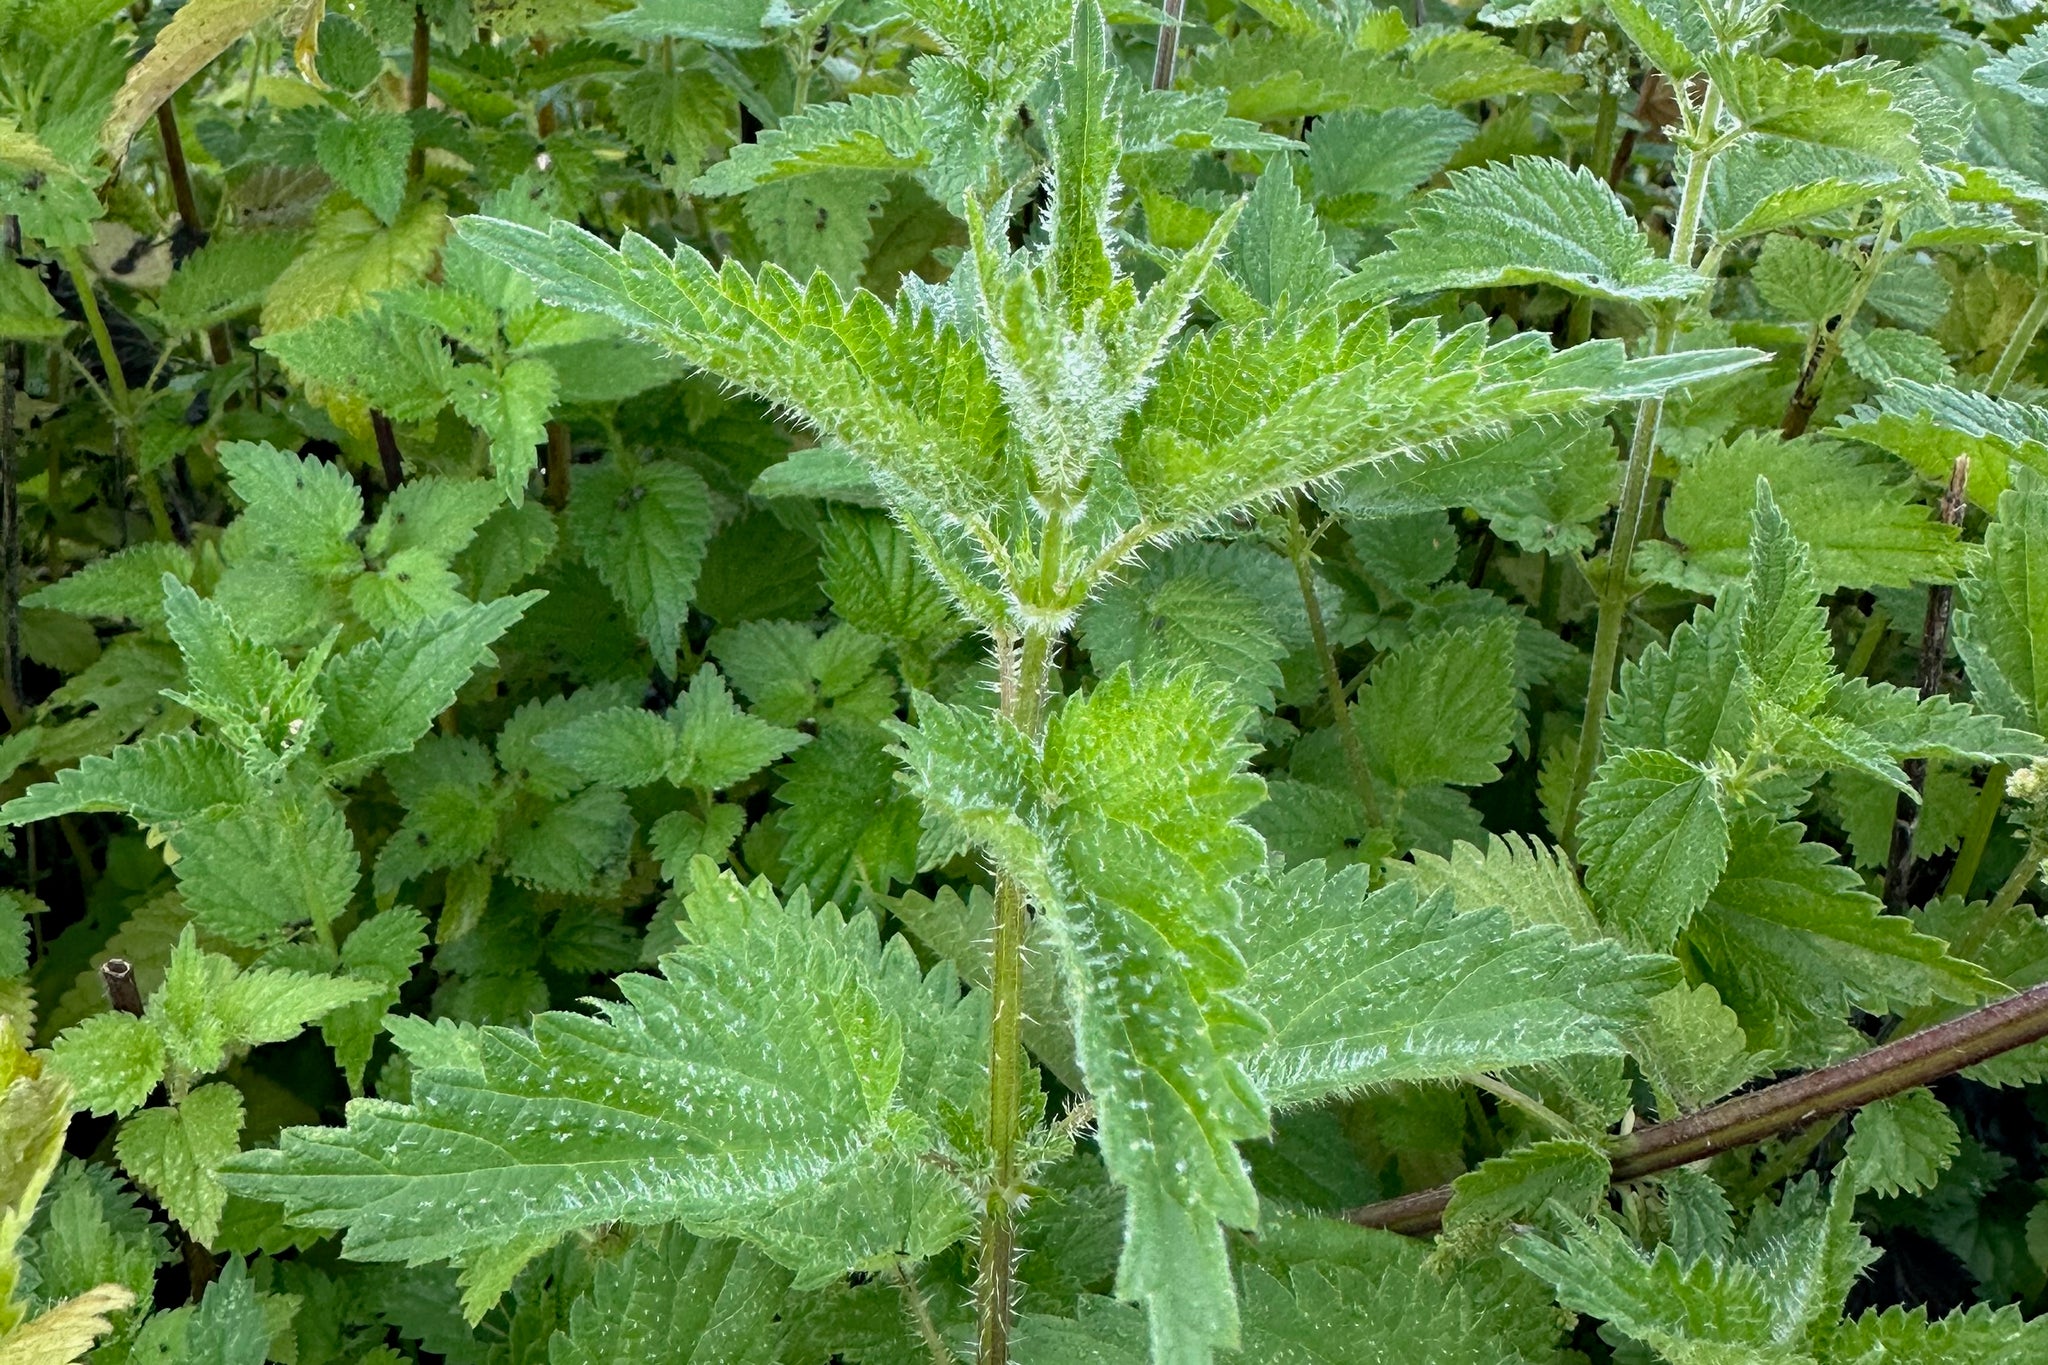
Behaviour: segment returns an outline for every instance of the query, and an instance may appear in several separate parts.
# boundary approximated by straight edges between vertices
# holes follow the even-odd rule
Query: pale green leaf
[[[245,1114],[240,1092],[231,1084],[215,1083],[190,1091],[179,1105],[142,1110],[124,1121],[115,1139],[115,1151],[124,1169],[201,1244],[213,1241],[228,1193],[218,1177],[224,1162],[237,1153]]]
[[[1958,1130],[1946,1107],[1926,1088],[1917,1088],[1860,1108],[1844,1154],[1844,1170],[1861,1188],[1886,1197],[1932,1189],[1954,1158],[1959,1146]]]
[[[1378,656],[1353,708],[1353,717],[1374,759],[1399,788],[1421,788],[1432,784],[1481,785],[1497,778],[1516,731],[1515,625],[1503,616],[1474,629],[1420,636]]]
[[[346,118],[331,118],[321,126],[313,142],[319,165],[337,185],[363,203],[386,225],[394,222],[405,195],[407,162],[413,147],[413,128],[403,115],[395,112],[363,111]]]
[[[1707,900],[1728,857],[1729,833],[1717,776],[1669,750],[1630,749],[1615,754],[1601,765],[1585,796],[1580,834],[1587,886],[1604,921],[1636,943],[1665,951]]]
[[[1261,1091],[1276,1104],[1299,1104],[1397,1081],[1439,1080],[1588,1053],[1618,1054],[1623,1033],[1647,1020],[1652,1000],[1671,985],[1673,971],[1667,959],[1629,955],[1612,940],[1577,946],[1555,925],[1518,928],[1498,908],[1456,913],[1449,895],[1424,896],[1404,882],[1373,892],[1364,866],[1329,874],[1314,862],[1253,885],[1244,941],[1250,973],[1247,1001],[1270,1021],[1274,1034],[1246,1062]]]
[[[1341,297],[1374,299],[1443,290],[1543,284],[1608,300],[1646,304],[1689,297],[1705,288],[1705,280],[1688,266],[1661,258],[1620,198],[1585,166],[1574,171],[1555,159],[1521,157],[1509,163],[1453,173],[1450,186],[1426,196],[1413,211],[1413,225],[1392,233],[1393,251],[1365,260],[1339,290]]]
[[[291,1128],[278,1149],[244,1155],[229,1177],[238,1192],[284,1202],[297,1222],[347,1229],[348,1254],[366,1260],[474,1262],[511,1243],[535,1253],[568,1232],[615,1220],[649,1224],[678,1219],[701,1235],[742,1237],[813,1285],[901,1256],[927,1257],[962,1235],[972,1214],[966,1192],[930,1157],[939,1134],[917,1115],[948,1103],[970,1112],[985,1101],[986,1016],[978,999],[962,999],[950,970],[924,976],[904,942],[880,943],[871,919],[778,902],[763,882],[747,889],[698,861],[682,946],[663,960],[663,975],[619,977],[623,998],[595,1016],[540,1014],[531,1034],[490,1028],[477,1035],[477,1067],[432,1066],[414,1073],[411,1105],[357,1101],[346,1129]]]
[[[1964,558],[1956,530],[1940,522],[1909,482],[1893,479],[1842,444],[1802,438],[1791,442],[1752,433],[1707,447],[1683,463],[1665,511],[1665,532],[1686,547],[1687,587],[1717,586],[1745,574],[1752,526],[1748,511],[1758,477],[1768,477],[1775,502],[1797,538],[1808,546],[1820,590],[1954,582]]]
[[[165,1057],[163,1043],[155,1030],[141,1018],[116,1011],[96,1015],[66,1030],[51,1044],[53,1069],[71,1082],[75,1106],[96,1114],[121,1114],[142,1106],[163,1076]]]
[[[478,666],[494,661],[489,646],[541,598],[537,592],[471,606],[364,643],[335,658],[322,676],[320,689],[325,708],[311,750],[333,780],[346,780],[369,770],[381,759],[406,750],[455,699],[456,693]]]

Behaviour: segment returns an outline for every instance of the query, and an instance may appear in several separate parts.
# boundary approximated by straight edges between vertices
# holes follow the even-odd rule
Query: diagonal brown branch
[[[1610,1148],[1613,1182],[1625,1183],[1762,1140],[1929,1083],[2048,1035],[2048,982],[1831,1066],[1795,1077],[1621,1137]],[[1448,1185],[1345,1211],[1347,1222],[1423,1236],[1439,1229],[1452,1191]]]

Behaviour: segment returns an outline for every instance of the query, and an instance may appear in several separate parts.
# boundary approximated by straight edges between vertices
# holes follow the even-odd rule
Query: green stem
[[[1851,678],[1862,677],[1867,670],[1876,650],[1889,626],[1889,615],[1880,607],[1871,612],[1848,660],[1843,667],[1844,676]]]
[[[91,278],[75,248],[64,248],[60,254],[65,267],[72,280],[86,318],[88,328],[105,372],[106,383],[115,410],[112,414],[117,424],[125,422],[130,406],[130,393],[94,290]]]
[[[75,249],[67,248],[60,253],[66,270],[72,280],[105,375],[110,421],[113,432],[117,470],[127,453],[133,401],[90,277]],[[151,474],[137,469],[137,478],[156,536],[161,540],[173,540],[172,530],[160,488]]]
[[[2027,850],[1999,890],[1986,913],[1986,919],[1994,919],[2012,908],[2029,887],[2041,868],[2044,856],[2048,856],[2048,846],[2038,836],[2030,840]]]
[[[1593,661],[1571,792],[1559,840],[1569,846],[1574,835],[1578,810],[1600,757],[1600,733],[1618,662],[1632,592],[1630,575],[1633,553],[1647,517],[1651,473],[1662,409],[1662,399],[1652,398],[1641,402],[1626,462],[1614,535],[1599,596]],[[1712,141],[1722,105],[1720,92],[1709,84],[1696,119],[1698,143],[1686,172],[1668,258],[1688,266],[1693,262],[1715,149]],[[1676,312],[1667,312],[1657,325],[1651,354],[1670,354],[1682,332]]]
[[[2038,279],[2035,295],[2003,350],[1988,380],[1986,390],[1992,397],[2001,394],[2014,377],[2022,360],[2048,319],[2048,268],[2044,268]],[[2048,267],[2048,242],[2044,242],[2040,249],[2044,260],[2044,267]]]
[[[989,1146],[992,1154],[992,1181],[985,1200],[981,1225],[978,1295],[980,1365],[1008,1365],[1012,1312],[1016,1213],[1024,1196],[1017,1150],[1026,1062],[1021,1041],[1022,991],[1025,944],[1029,925],[1026,898],[1021,884],[1009,874],[998,874],[990,968]],[[1039,730],[1052,641],[1046,631],[1028,629],[1013,665],[1008,659],[1010,643],[998,641],[1003,660],[1002,712],[1034,740]]]
[[[2004,764],[1994,764],[1988,771],[1972,809],[1961,848],[1944,886],[1944,895],[1967,896],[1994,828],[1997,814],[2003,804],[2006,780],[2011,770]]]
[[[1384,821],[1371,771],[1346,700],[1346,691],[1330,641],[1313,580],[1311,551],[1296,506],[1289,504],[1287,551],[1293,564],[1308,619],[1314,648],[1321,668],[1325,690],[1330,703],[1344,759],[1370,828],[1380,828]]]
[[[937,1328],[926,1300],[915,1279],[900,1260],[892,1268],[909,1315],[929,1353],[934,1365],[954,1365],[954,1359]]]
[[[1619,109],[1619,97],[1610,88],[1599,96],[1594,134],[1589,155],[1583,164],[1591,166],[1596,175],[1605,176],[1612,162]],[[1594,304],[1591,295],[1580,295],[1574,300],[1567,325],[1567,345],[1578,345],[1590,340],[1594,314]]]
[[[1471,1073],[1464,1078],[1468,1083],[1501,1101],[1528,1114],[1538,1122],[1560,1136],[1568,1138],[1578,1138],[1584,1136],[1579,1129],[1540,1101],[1517,1088],[1485,1073]]]

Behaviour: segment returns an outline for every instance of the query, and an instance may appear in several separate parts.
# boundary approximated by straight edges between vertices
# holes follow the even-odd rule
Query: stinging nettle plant
[[[597,1220],[672,1217],[758,1241],[806,1278],[838,1274],[892,1253],[926,1256],[970,1230],[979,1241],[981,1358],[1007,1359],[1017,1218],[1038,1166],[1062,1149],[1019,1037],[1031,915],[1062,979],[1103,1161],[1127,1200],[1118,1291],[1146,1306],[1155,1360],[1201,1360],[1239,1335],[1222,1227],[1255,1228],[1259,1203],[1235,1144],[1265,1134],[1273,1102],[1304,1103],[1416,1068],[1371,1061],[1371,1017],[1392,1001],[1324,995],[1290,1047],[1288,982],[1262,982],[1243,942],[1262,843],[1239,818],[1260,800],[1229,697],[1189,675],[1113,675],[1084,697],[1055,694],[1054,664],[1078,610],[1143,548],[1253,513],[1359,465],[1423,459],[1446,443],[1517,420],[1593,410],[1734,372],[1756,357],[1737,349],[1633,359],[1614,341],[1557,351],[1531,333],[1493,344],[1477,325],[1451,332],[1341,305],[1340,291],[1306,269],[1243,320],[1189,331],[1186,319],[1241,218],[1235,206],[1142,290],[1123,266],[1111,222],[1120,153],[1117,84],[1099,11],[1083,4],[1051,77],[1044,245],[1011,250],[1008,193],[970,190],[963,204],[971,253],[947,285],[908,289],[895,305],[767,268],[755,275],[629,235],[617,250],[566,224],[542,231],[482,218],[460,224],[462,241],[524,273],[550,303],[601,313],[722,380],[790,411],[861,463],[932,572],[989,642],[997,679],[994,709],[919,698],[897,740],[931,840],[980,851],[998,874],[986,993],[954,1011],[986,1012],[984,1051],[958,1023],[943,1056],[914,1056],[911,1040],[828,1026],[768,1056],[844,1059],[872,1092],[850,1109],[813,1108],[805,1137],[777,1127],[804,1103],[801,1090],[746,1093],[744,1066],[694,1092],[677,1019],[694,987],[718,996],[722,943],[697,926],[723,891],[699,881],[686,964],[589,1036],[616,1063],[595,1069],[536,1037],[535,1070],[515,1079],[487,1041],[480,1071],[414,1113],[365,1112],[346,1134],[297,1131],[275,1157],[251,1158],[235,1185],[349,1233],[356,1255],[460,1255],[484,1304],[559,1233]],[[470,1160],[436,1134],[592,1146],[591,1170],[564,1187],[525,1160],[451,1171]],[[579,1121],[571,1097],[593,1086],[631,1117]],[[945,1152],[946,1178],[904,1160],[921,1147]],[[903,1089],[906,1070],[947,1076],[937,1094]],[[754,916],[791,916],[813,935],[808,908],[754,906]],[[510,1111],[460,1101],[470,1086],[508,1098]],[[779,1226],[833,1209],[822,1235]],[[862,1227],[866,1202],[911,1216]],[[875,1151],[864,1180],[839,1149]],[[675,1154],[630,1156],[668,1132]],[[1552,1045],[1582,1051],[1580,1029]]]
[[[2030,1182],[2048,1003],[2048,930],[2031,903],[2048,848],[2048,608],[2030,571],[2048,540],[2048,415],[2034,343],[2048,318],[2048,28],[2027,0],[1572,0],[1103,5],[1096,0],[187,3],[168,16],[27,0],[0,17],[0,318],[0,783],[28,890],[0,893],[0,1358],[465,1365],[1408,1361],[1831,1365],[2047,1358],[2048,1208]],[[1923,1241],[1965,1268],[1954,1314],[1916,1309]],[[1899,1283],[1873,1279],[1875,1227],[1898,1232]]]

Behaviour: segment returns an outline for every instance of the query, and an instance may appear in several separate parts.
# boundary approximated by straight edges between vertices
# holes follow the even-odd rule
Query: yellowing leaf
[[[145,56],[131,69],[100,135],[102,144],[119,155],[132,137],[153,115],[156,109],[210,62],[267,19],[284,8],[283,0],[194,0],[178,10]]]

